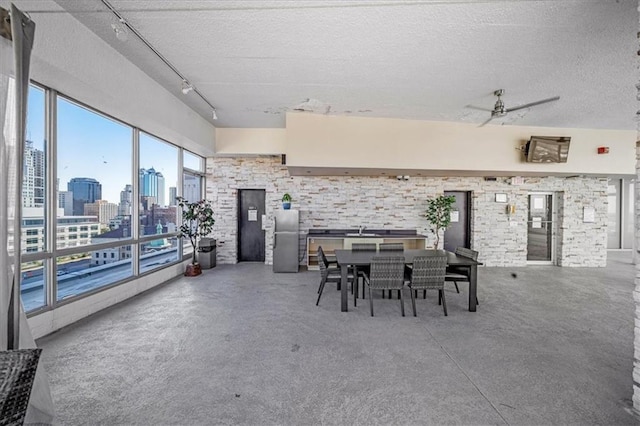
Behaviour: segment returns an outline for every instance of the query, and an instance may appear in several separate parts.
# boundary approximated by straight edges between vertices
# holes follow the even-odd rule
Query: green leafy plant
[[[292,199],[290,194],[286,193],[285,193],[282,198],[282,202],[291,202]]]
[[[447,196],[441,195],[427,200],[427,208],[425,216],[431,225],[431,230],[435,235],[436,239],[434,248],[438,249],[440,238],[440,230],[445,230],[449,225],[451,221],[451,212],[456,199],[454,196]]]
[[[182,224],[180,227],[181,237],[188,237],[193,247],[192,264],[197,264],[196,254],[197,250],[197,244],[200,238],[210,234],[215,223],[212,206],[210,202],[206,200],[201,200],[190,204],[184,197],[176,197],[178,205],[182,210]]]

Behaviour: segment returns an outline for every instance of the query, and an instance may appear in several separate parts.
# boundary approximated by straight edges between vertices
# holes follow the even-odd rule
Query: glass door
[[[549,193],[533,193],[529,195],[529,208],[527,226],[528,233],[527,250],[527,262],[533,264],[554,264],[554,215],[553,194]]]

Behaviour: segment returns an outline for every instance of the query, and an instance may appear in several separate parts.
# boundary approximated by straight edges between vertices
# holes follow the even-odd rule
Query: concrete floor
[[[370,318],[367,302],[347,312],[341,314],[335,285],[327,286],[319,307],[314,306],[320,273],[273,274],[268,266],[257,264],[221,265],[196,278],[176,280],[40,340],[60,424],[109,424],[197,425],[202,424],[554,424],[637,424],[638,420],[628,413],[632,391],[634,304],[632,294],[635,271],[628,253],[611,253],[608,268],[481,268],[479,272],[479,307],[476,313],[467,312],[466,284],[458,296],[450,283],[447,293],[449,316],[444,317],[435,292],[418,301],[418,318],[410,316],[410,302],[406,303],[408,317],[400,317],[399,301],[375,298],[376,317]]]

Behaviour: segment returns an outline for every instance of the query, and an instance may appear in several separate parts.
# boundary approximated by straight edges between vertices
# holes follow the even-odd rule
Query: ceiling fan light
[[[215,109],[213,109],[212,114],[212,118],[213,120],[217,120],[218,118],[217,114]]]

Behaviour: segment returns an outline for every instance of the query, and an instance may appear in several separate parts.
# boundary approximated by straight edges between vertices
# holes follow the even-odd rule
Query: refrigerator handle
[[[274,233],[273,246],[274,251],[276,247],[276,245],[277,238],[276,237],[276,233]]]

